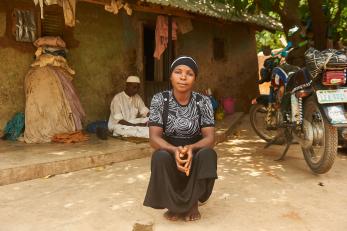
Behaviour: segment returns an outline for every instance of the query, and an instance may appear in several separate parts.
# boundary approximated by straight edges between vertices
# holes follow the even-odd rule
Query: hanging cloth
[[[119,0],[115,1],[116,0],[111,0],[110,4],[106,5],[105,6],[105,10],[114,14],[118,14],[119,10],[123,7],[123,3]]]
[[[41,19],[43,19],[43,8],[44,0],[34,0],[35,5],[38,5],[39,4],[40,8],[41,12],[40,10],[41,14],[40,12]]]
[[[36,6],[37,5],[39,4],[41,12],[41,19],[45,18],[43,16],[43,9],[44,3],[47,5],[58,4],[58,0],[33,0]]]
[[[159,60],[162,54],[165,50],[167,46],[168,40],[168,21],[167,17],[161,16],[161,15],[157,17],[155,35],[155,43],[156,45],[153,57]],[[172,24],[172,40],[177,40],[177,25],[175,21],[173,19]]]
[[[125,8],[124,9],[129,16],[132,15],[132,10],[129,5],[128,3],[122,4],[124,3],[120,0],[111,0],[110,4],[105,5],[105,10],[114,14],[118,14],[118,13],[121,8]]]
[[[66,25],[70,27],[74,27],[75,25],[75,20],[76,4],[76,0],[61,0],[62,2],[63,10],[64,14],[65,24]]]
[[[57,4],[63,7],[64,17],[65,21],[65,25],[72,27],[76,26],[75,25],[75,20],[76,4],[76,0],[33,0],[36,6],[37,5],[39,4],[41,11],[41,19],[45,18],[44,17],[43,11],[44,3],[47,5]]]

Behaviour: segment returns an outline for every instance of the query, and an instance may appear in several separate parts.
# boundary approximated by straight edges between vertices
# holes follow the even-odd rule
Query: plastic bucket
[[[229,115],[234,113],[234,108],[235,100],[231,97],[227,97],[223,99],[222,102],[224,110],[226,114],[230,114]]]

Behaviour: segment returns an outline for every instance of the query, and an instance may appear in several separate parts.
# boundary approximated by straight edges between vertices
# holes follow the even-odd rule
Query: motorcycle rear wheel
[[[266,129],[266,119],[267,109],[265,105],[261,104],[253,104],[251,108],[249,113],[250,117],[250,122],[252,127],[255,132],[259,137],[267,142],[269,142],[277,135],[278,131],[276,130],[270,130]],[[284,143],[284,139],[280,139],[274,144],[278,144],[280,145]]]
[[[310,168],[313,172],[319,174],[323,174],[329,171],[333,165],[335,158],[337,154],[338,138],[337,128],[330,125],[326,118],[322,115],[319,109],[318,104],[313,96],[312,96],[305,100],[304,105],[304,127],[306,126],[305,123],[310,123],[309,126],[311,130],[311,135],[313,139],[312,145],[306,148],[302,147],[303,154],[306,162]],[[304,137],[309,137],[306,133]]]

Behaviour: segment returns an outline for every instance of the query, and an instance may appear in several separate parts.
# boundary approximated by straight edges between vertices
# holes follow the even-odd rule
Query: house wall
[[[127,16],[123,10],[117,15],[106,12],[102,6],[86,3],[78,3],[76,13],[77,23],[71,34],[64,39],[69,47],[68,60],[69,64],[76,72],[73,81],[85,110],[87,114],[87,122],[99,119],[108,119],[110,102],[115,94],[123,90],[126,77],[133,74],[142,76],[143,67],[142,52],[141,23],[149,21],[153,24],[156,15],[134,12],[131,17]],[[257,94],[257,87],[255,83],[257,76],[257,63],[256,48],[254,32],[244,25],[234,24],[225,26],[193,21],[194,30],[184,35],[179,34],[176,51],[178,55],[183,54],[191,55],[197,59],[199,66],[199,75],[196,89],[200,90],[209,87],[213,89],[218,97],[232,96],[237,100],[236,109],[240,111],[246,111],[251,98]],[[21,49],[17,43],[3,46],[1,36],[5,33],[6,9],[0,2],[0,131],[15,112],[24,110],[24,92],[23,85],[25,76],[33,59],[35,48],[26,45],[26,49]],[[220,34],[225,38],[226,52],[226,59],[222,61],[214,61],[212,53],[212,41],[214,36],[221,38]],[[141,89],[142,96],[145,89]]]
[[[71,36],[64,38],[69,49],[67,56],[70,67],[76,71],[73,82],[87,115],[87,122],[99,119],[108,119],[109,113],[109,105],[114,95],[124,89],[125,80],[128,75],[139,75],[138,60],[138,53],[139,41],[137,36],[139,28],[135,17],[129,17],[123,11],[116,15],[106,12],[102,6],[86,3],[78,3],[76,13],[77,22]],[[33,46],[28,49],[21,49],[21,43],[7,44],[5,48],[1,45],[2,40],[0,39],[0,130],[3,129],[6,123],[13,115],[16,111],[24,111],[25,101],[23,84],[25,76],[33,59],[35,49]],[[6,9],[4,5],[0,5],[0,36],[5,33]],[[73,48],[69,48],[69,44],[73,44]]]
[[[7,120],[13,116],[15,112],[23,111],[25,101],[24,98],[24,87],[23,89],[24,76],[27,71],[30,64],[32,60],[34,50],[33,48],[25,49],[18,49],[19,44],[15,44],[7,45],[8,41],[5,39],[6,27],[6,10],[5,6],[4,1],[0,1],[0,134],[5,125]]]
[[[183,35],[179,36],[177,44],[178,55],[188,55],[192,56],[197,60],[199,67],[199,74],[197,84],[197,90],[211,88],[215,95],[219,98],[230,96],[236,100],[235,106],[237,111],[248,111],[251,99],[259,93],[256,83],[258,72],[258,64],[256,50],[256,44],[254,32],[248,27],[243,24],[219,25],[193,21],[194,31],[188,33]],[[213,56],[213,37],[222,38],[225,42],[225,58],[221,61],[216,61]]]
[[[129,17],[122,11],[117,15],[106,12],[103,8],[92,4],[84,3],[79,3],[77,10],[77,18],[79,22],[73,32],[74,39],[80,42],[77,47],[70,49],[68,60],[71,65],[76,71],[74,82],[87,115],[87,120],[91,121],[99,119],[108,119],[109,113],[109,105],[114,95],[124,89],[125,81],[128,75],[139,75],[137,65],[137,49],[138,45],[137,26],[133,19]]]

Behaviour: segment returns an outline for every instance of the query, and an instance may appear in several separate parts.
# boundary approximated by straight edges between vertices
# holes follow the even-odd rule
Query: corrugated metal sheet
[[[212,17],[218,18],[229,21],[238,22],[250,23],[255,24],[268,29],[274,30],[282,30],[282,26],[280,22],[277,21],[272,18],[262,14],[254,15],[247,14],[235,15],[233,7],[226,5],[218,3],[214,3],[210,0],[141,0],[141,1],[160,5],[173,7],[181,9],[187,11],[195,13]]]

